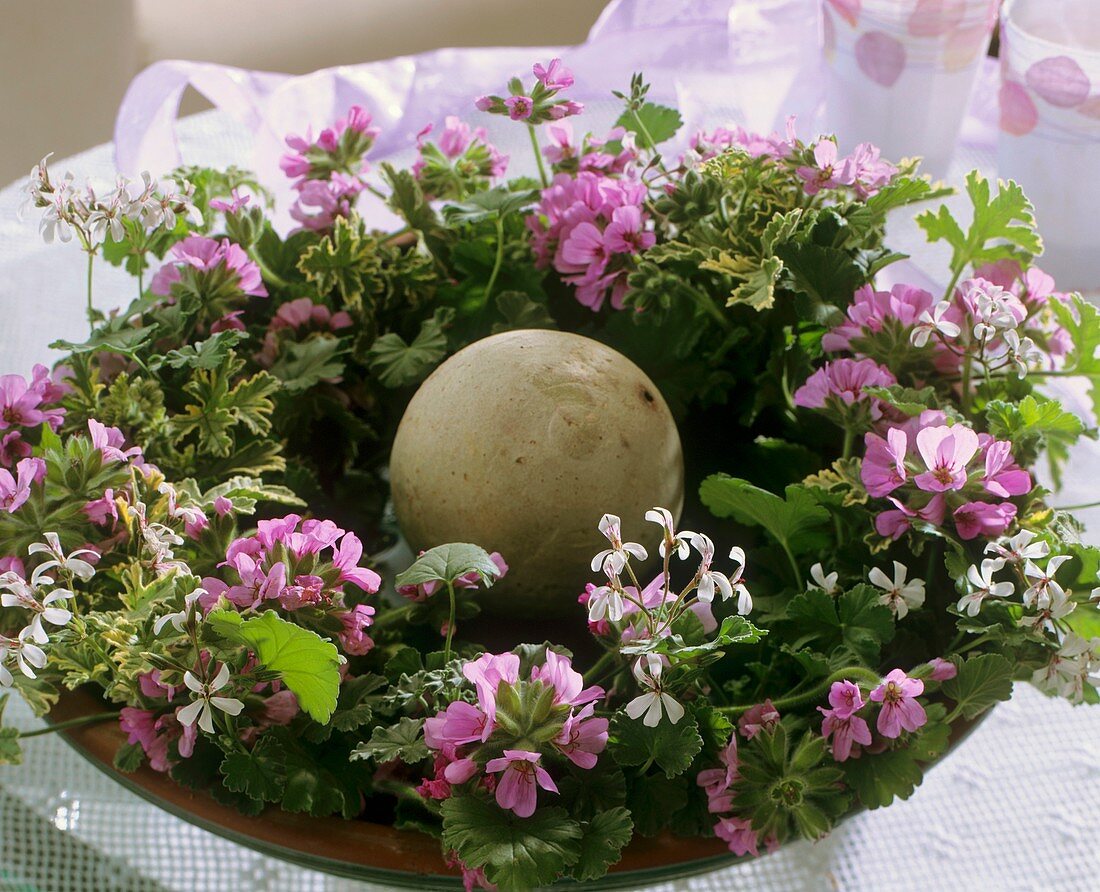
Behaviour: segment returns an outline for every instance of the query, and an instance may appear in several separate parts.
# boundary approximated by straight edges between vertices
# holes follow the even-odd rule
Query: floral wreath
[[[1075,440],[1097,434],[1043,388],[1057,377],[1100,389],[1099,314],[1033,265],[1042,248],[1029,203],[1016,185],[967,176],[968,225],[942,206],[916,218],[927,235],[952,251],[943,294],[905,283],[880,291],[874,280],[904,257],[886,246],[887,214],[947,194],[909,164],[891,165],[866,143],[842,157],[835,141],[721,128],[696,134],[678,159],[660,153],[682,125],[677,111],[650,102],[641,76],[622,94],[623,114],[609,134],[580,133],[570,73],[558,59],[475,106],[530,131],[538,178],[513,177],[485,130],[453,117],[418,134],[418,160],[407,170],[367,162],[378,129],[359,106],[318,134],[287,137],[295,229],[283,237],[271,226],[269,194],[246,171],[181,168],[164,188],[150,177],[97,191],[37,165],[28,188],[47,240],[75,241],[89,258],[88,340],[53,344],[66,354],[53,368],[0,377],[0,681],[45,716],[65,689],[94,685],[108,707],[76,722],[116,720],[128,737],[115,759],[120,772],[148,766],[254,815],[267,808],[382,821],[432,834],[468,886],[519,888],[601,877],[635,834],[716,835],[741,857],[796,837],[819,838],[856,805],[873,808],[907,797],[960,729],[1027,680],[1051,695],[1096,703],[1100,652],[1096,548],[1081,543],[1081,526],[1036,483],[1031,469],[1045,455],[1055,479]],[[547,641],[491,653],[462,632],[477,629],[478,594],[508,572],[491,543],[440,543],[393,577],[388,598],[372,557],[394,540],[385,469],[391,436],[416,385],[458,348],[494,332],[560,326],[607,343],[635,361],[655,380],[687,432],[707,443],[736,422],[746,437],[714,444],[716,461],[748,475],[701,474],[698,518],[738,544],[728,551],[658,506],[641,518],[592,517],[607,544],[578,583],[577,624],[599,656],[581,668],[567,648]],[[127,268],[138,284],[133,302],[104,316],[93,308],[95,259]],[[661,527],[657,575],[628,534],[645,521]],[[370,228],[355,208],[380,201],[404,223],[393,233]],[[19,763],[23,733],[0,728],[0,762]]]

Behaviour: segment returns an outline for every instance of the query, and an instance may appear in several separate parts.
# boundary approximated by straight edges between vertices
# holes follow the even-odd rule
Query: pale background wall
[[[110,140],[115,111],[131,77],[148,63],[168,57],[212,61],[251,68],[300,73],[334,65],[374,60],[448,46],[569,44],[582,41],[606,0],[296,0],[0,0],[0,186],[25,175],[46,150],[64,156]],[[185,100],[184,111],[201,107]]]

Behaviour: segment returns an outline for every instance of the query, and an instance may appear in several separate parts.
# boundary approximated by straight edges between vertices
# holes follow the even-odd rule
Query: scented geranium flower
[[[864,393],[864,388],[871,386],[889,386],[897,383],[896,378],[888,369],[869,359],[858,360],[845,358],[825,363],[823,367],[814,372],[794,394],[794,406],[815,409],[827,409],[842,419],[848,419],[852,406],[868,406],[872,420],[881,417],[881,402]]]
[[[637,682],[646,692],[633,699],[626,705],[625,710],[629,717],[636,720],[644,715],[643,724],[649,727],[656,727],[660,722],[663,715],[667,715],[670,723],[675,724],[683,717],[685,711],[683,706],[662,688],[662,675],[664,667],[661,657],[655,654],[643,654],[634,664],[633,673]]]
[[[917,347],[924,347],[933,334],[937,334],[943,338],[949,340],[956,338],[961,334],[961,328],[951,319],[955,309],[948,301],[941,301],[930,310],[924,310],[921,314],[918,321],[911,334],[911,343]]]
[[[329,127],[323,129],[315,141],[310,130],[303,135],[289,135],[284,139],[291,151],[281,158],[280,167],[287,176],[295,179],[294,188],[300,190],[307,180],[327,180],[337,173],[353,178],[358,178],[365,174],[368,168],[364,157],[372,146],[380,131],[374,127],[371,114],[362,106],[354,105]]]
[[[889,738],[897,738],[903,730],[913,732],[917,730],[928,721],[924,708],[916,699],[924,690],[924,683],[919,679],[910,678],[900,669],[895,669],[888,674],[882,683],[870,693],[870,700],[882,704],[877,721],[877,729],[882,736]]]
[[[10,514],[20,509],[29,499],[32,485],[40,480],[45,471],[45,463],[40,458],[23,458],[15,465],[15,473],[0,467],[0,509]]]
[[[230,671],[228,665],[223,663],[210,681],[202,681],[189,671],[184,673],[184,683],[194,696],[192,703],[180,709],[177,716],[182,725],[191,726],[197,723],[199,728],[208,733],[214,733],[212,710],[217,709],[231,716],[239,715],[244,707],[244,703],[238,699],[215,695],[226,686],[230,679]]]
[[[344,534],[334,551],[332,559],[333,564],[339,572],[338,583],[351,583],[367,593],[376,593],[381,585],[381,577],[373,570],[358,566],[363,554],[362,543],[354,533],[349,532]]]
[[[750,855],[754,857],[758,856],[758,834],[753,830],[751,820],[734,817],[725,817],[720,819],[714,828],[715,836],[726,842],[731,852],[739,856]]]
[[[141,461],[142,449],[136,445],[124,451],[125,437],[118,428],[106,426],[94,419],[89,419],[87,423],[91,442],[93,446],[99,450],[104,462],[119,462],[123,463],[133,460]]]
[[[264,602],[277,600],[282,596],[287,580],[287,567],[283,561],[274,562],[270,567],[264,567],[263,562],[250,555],[241,553],[226,562],[237,574],[240,580],[238,584],[230,585],[215,577],[203,578],[203,586],[208,593],[202,604],[209,610],[220,597],[224,597],[239,608],[252,609],[259,607]]]
[[[1008,501],[997,504],[981,501],[972,501],[957,507],[953,513],[956,530],[960,538],[967,541],[980,537],[993,538],[1003,534],[1014,521],[1017,514],[1017,507]]]
[[[270,322],[257,360],[266,368],[270,368],[277,358],[281,343],[287,339],[295,339],[317,333],[326,334],[338,332],[353,326],[351,316],[345,311],[332,312],[328,307],[307,297],[302,297],[280,305]]]
[[[1012,581],[995,582],[993,576],[1004,567],[1004,559],[984,559],[980,566],[971,564],[966,575],[968,591],[959,601],[957,607],[960,612],[964,612],[971,616],[977,616],[985,600],[989,598],[1008,598],[1014,594],[1015,589]]]
[[[720,814],[732,810],[734,795],[730,789],[738,774],[737,735],[732,733],[729,742],[719,753],[719,767],[701,770],[697,776],[697,785],[703,788],[708,798],[708,811],[713,814]]]
[[[583,104],[559,98],[558,93],[574,84],[573,74],[555,57],[546,67],[537,62],[532,69],[536,79],[535,85],[526,93],[519,79],[514,79],[509,85],[512,95],[505,97],[494,95],[481,96],[474,102],[479,110],[493,114],[507,115],[513,120],[526,122],[532,125],[576,115],[583,111]]]
[[[676,531],[673,516],[667,508],[655,507],[646,512],[645,519],[650,522],[658,524],[662,528],[663,538],[658,548],[659,553],[663,559],[674,553],[682,560],[686,559],[690,551],[690,541],[695,534],[690,531]]]
[[[810,572],[811,582],[807,582],[807,590],[814,588],[820,589],[826,593],[832,595],[837,593],[838,587],[839,574],[835,571],[828,574],[825,574],[822,564],[819,562],[812,565]]]
[[[874,195],[891,182],[899,172],[896,166],[881,159],[880,148],[870,143],[862,143],[857,145],[851,154],[843,160],[838,178],[841,182],[852,186],[857,195],[864,200]]]
[[[987,280],[980,278],[972,278],[959,285],[958,301],[973,323],[973,337],[975,341],[990,341],[1006,330],[1014,329],[1027,318],[1027,309],[1014,294]]]
[[[475,660],[464,664],[462,670],[463,676],[475,686],[481,708],[491,721],[495,718],[497,690],[502,683],[514,684],[518,681],[519,669],[519,656],[512,653],[496,655],[484,653]]]
[[[875,527],[879,535],[897,540],[911,528],[913,520],[922,520],[936,527],[943,525],[946,514],[946,501],[943,493],[937,493],[921,508],[908,507],[892,496],[888,499],[896,508],[880,512],[875,519]]]
[[[72,612],[58,604],[74,596],[72,591],[62,588],[53,588],[55,582],[47,576],[37,576],[32,584],[13,573],[9,572],[0,575],[0,606],[20,608],[32,614],[27,628],[27,637],[39,644],[46,644],[49,639],[42,622],[57,626],[65,626],[72,618]]]
[[[45,542],[35,542],[28,547],[28,554],[44,554],[47,558],[35,567],[32,576],[32,581],[37,585],[40,578],[45,574],[56,569],[84,581],[90,580],[95,574],[95,569],[92,563],[84,559],[85,555],[97,561],[99,557],[99,553],[91,549],[77,549],[66,555],[61,546],[58,534],[54,532],[45,532]]]
[[[1033,484],[1030,474],[1017,466],[1012,455],[1012,443],[1004,440],[995,440],[987,435],[980,435],[980,440],[984,439],[984,452],[985,474],[982,480],[982,484],[986,491],[1003,498],[1024,495],[1030,492]]]
[[[592,560],[590,568],[594,571],[611,567],[616,577],[622,570],[631,556],[643,562],[648,558],[648,553],[644,547],[637,543],[631,542],[623,542],[621,531],[621,520],[618,516],[611,514],[604,514],[598,525],[598,529],[611,544],[611,548],[601,551]]]
[[[33,679],[38,678],[33,670],[45,668],[47,658],[45,653],[30,637],[30,627],[23,629],[15,639],[0,635],[0,686],[7,687],[14,681],[8,667],[13,662],[24,676]]]
[[[540,754],[526,750],[505,749],[502,757],[490,760],[486,765],[486,771],[490,773],[503,772],[496,786],[495,797],[498,804],[522,818],[531,817],[537,805],[537,787],[553,793],[559,792],[556,785],[544,768],[539,764]]]
[[[350,610],[336,613],[342,627],[338,635],[342,647],[345,653],[352,655],[366,655],[374,646],[374,640],[365,632],[372,625],[375,608],[369,605],[360,604],[355,606]]]
[[[485,128],[474,128],[454,116],[447,116],[438,141],[429,143],[426,138],[434,129],[430,123],[417,135],[418,157],[412,168],[413,174],[420,182],[425,194],[433,198],[458,200],[484,187],[492,180],[505,175],[509,157],[502,154],[489,141]]]
[[[605,696],[605,690],[598,686],[584,687],[582,675],[573,668],[570,658],[561,655],[548,648],[545,655],[545,662],[540,666],[532,668],[531,680],[541,682],[554,690],[554,703],[558,705],[567,705],[577,707],[586,705]]]
[[[916,441],[918,451],[928,470],[915,478],[914,482],[920,489],[930,492],[942,492],[962,489],[968,481],[967,467],[979,450],[979,437],[972,429],[960,424],[950,427],[946,426],[926,427],[917,434]]]
[[[1086,639],[1071,631],[1065,638],[1046,666],[1036,670],[1031,680],[1039,689],[1057,696],[1065,697],[1076,703],[1083,699],[1085,686],[1100,688],[1100,638]]]
[[[28,386],[27,382],[21,375],[0,375],[0,431],[15,427],[36,427],[46,420],[46,415],[40,408],[43,401],[43,395],[39,390]]]
[[[910,610],[921,607],[925,600],[925,581],[916,578],[907,581],[907,568],[898,561],[893,561],[894,575],[892,580],[880,568],[876,567],[871,570],[868,578],[871,583],[885,592],[879,599],[879,603],[889,607],[899,620],[904,618]]]
[[[997,555],[1006,562],[1016,564],[1037,560],[1047,557],[1050,553],[1050,544],[1043,540],[1035,541],[1037,533],[1022,528],[1013,538],[988,543],[985,548],[985,553]]]
[[[589,704],[577,712],[571,711],[563,724],[561,733],[551,741],[555,748],[575,765],[587,771],[596,766],[599,754],[605,750],[607,744],[609,723],[607,718],[593,718],[594,704]],[[600,697],[604,696],[601,688]]]
[[[1023,568],[1023,574],[1029,584],[1027,589],[1023,593],[1023,602],[1026,607],[1036,606],[1040,608],[1048,607],[1052,601],[1064,599],[1065,591],[1055,578],[1058,569],[1072,558],[1068,555],[1055,555],[1048,560],[1045,569],[1041,569],[1031,560],[1026,561]]]
[[[858,685],[845,680],[833,683],[828,697],[831,708],[817,707],[823,716],[822,729],[822,736],[832,740],[832,748],[834,759],[839,762],[845,761],[851,757],[853,748],[857,744],[864,746],[871,745],[871,733],[866,720],[856,715],[865,705]]]
[[[904,430],[897,428],[890,428],[885,439],[876,434],[868,432],[865,436],[865,452],[860,471],[861,479],[869,495],[876,498],[881,498],[888,495],[906,482],[908,478],[905,462],[908,448],[908,438]]]
[[[487,741],[493,730],[493,719],[478,707],[464,701],[454,701],[442,712],[425,720],[424,727],[425,741],[428,747],[434,750],[444,750],[448,745],[456,748],[467,744]]]
[[[734,592],[731,580],[724,574],[711,569],[715,553],[715,548],[711,539],[704,534],[696,533],[691,537],[691,544],[699,553],[701,557],[701,563],[696,575],[697,583],[697,598],[706,603],[713,601],[716,590],[721,594],[723,600],[730,598]],[[736,548],[731,556],[738,553],[743,566],[744,560],[744,552]]]
[[[958,668],[956,664],[948,660],[939,657],[931,659],[928,665],[932,668],[929,676],[932,681],[941,682],[949,680],[957,676],[958,672]]]
[[[890,327],[905,329],[915,326],[923,314],[936,302],[929,292],[913,286],[898,284],[889,291],[875,291],[871,285],[864,286],[856,292],[847,310],[847,320],[824,335],[822,339],[822,348],[829,352],[848,351],[856,349],[853,345],[858,339],[875,335]]]
[[[193,234],[172,246],[172,261],[162,266],[153,279],[149,289],[155,294],[174,298],[177,290],[196,294],[204,302],[218,302],[219,305],[248,296],[268,296],[258,267],[241,247],[226,239],[218,240]]]
[[[834,189],[841,185],[847,185],[851,183],[844,165],[838,161],[838,149],[835,141],[828,139],[822,139],[813,148],[814,167],[802,166],[797,168],[796,173],[805,181],[804,189],[807,194],[812,196],[825,189]]]
[[[762,732],[772,733],[780,720],[780,714],[770,699],[765,699],[762,703],[756,704],[746,711],[738,720],[738,730],[747,740],[751,740],[758,734]]]

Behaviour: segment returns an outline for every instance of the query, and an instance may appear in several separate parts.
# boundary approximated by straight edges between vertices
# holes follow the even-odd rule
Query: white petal
[[[665,710],[672,724],[676,724],[683,716],[685,712],[684,707],[668,694],[662,693],[661,698]]]
[[[244,707],[244,703],[236,698],[212,697],[210,701],[212,705],[226,713],[233,716],[240,714]]]
[[[223,663],[210,686],[211,691],[222,689],[228,683],[230,676],[230,671],[227,663]]]
[[[625,711],[630,718],[636,719],[649,708],[650,703],[655,694],[651,693],[647,693],[639,696],[630,701],[625,707]]]
[[[652,698],[648,709],[643,720],[643,724],[649,727],[656,727],[660,722],[662,711],[661,705],[662,703],[661,696],[656,693],[649,695]]]
[[[204,700],[198,699],[179,710],[177,714],[177,718],[181,724],[189,727],[194,725],[199,712],[204,704]]]
[[[887,591],[891,590],[893,586],[892,582],[880,568],[876,567],[871,569],[868,578],[871,583]]]
[[[205,700],[199,700],[200,705],[200,711],[198,720],[198,724],[201,729],[208,733],[213,733],[214,729],[212,719],[212,711],[209,703]]]
[[[648,557],[648,552],[643,546],[637,543],[628,542],[624,544],[623,549],[625,551],[640,561],[645,561]]]
[[[203,689],[203,685],[196,676],[189,671],[185,671],[184,678],[185,687],[196,693],[202,693]]]

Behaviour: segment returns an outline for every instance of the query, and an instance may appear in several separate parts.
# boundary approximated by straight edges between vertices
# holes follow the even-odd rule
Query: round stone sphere
[[[652,554],[660,540],[659,526],[643,521],[645,510],[660,505],[679,517],[684,495],[683,455],[677,427],[664,399],[648,376],[625,356],[603,344],[575,334],[548,330],[519,330],[495,335],[471,344],[443,363],[415,393],[400,423],[392,449],[390,469],[393,502],[400,527],[414,551],[450,542],[468,542],[502,554],[509,567],[508,575],[480,597],[486,611],[524,618],[546,618],[577,615],[577,599],[587,581],[598,581],[590,568],[591,557],[608,545],[596,528],[604,512],[621,516],[626,540],[642,542]]]

